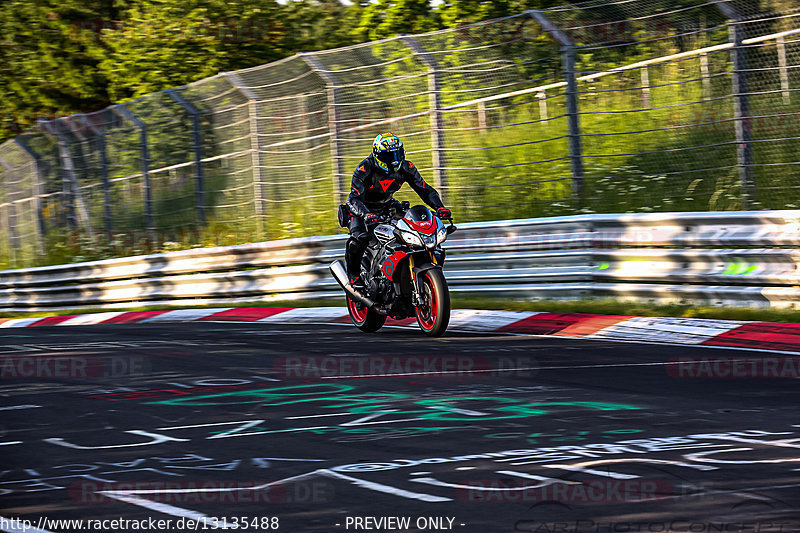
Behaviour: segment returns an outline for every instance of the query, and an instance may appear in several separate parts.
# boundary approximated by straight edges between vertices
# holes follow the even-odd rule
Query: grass
[[[647,67],[649,91],[642,91],[642,70],[632,70],[578,83],[585,183],[583,196],[576,202],[572,196],[564,89],[550,89],[542,97],[530,93],[486,103],[484,121],[477,105],[443,113],[444,175],[436,176],[429,115],[394,121],[388,125],[341,135],[342,184],[332,178],[337,172],[329,142],[316,140],[267,149],[259,160],[248,153],[250,139],[210,121],[202,125],[206,156],[242,151],[240,155],[204,164],[207,225],[199,225],[195,209],[193,166],[153,175],[156,240],[144,230],[141,178],[117,183],[112,187],[114,234],[103,235],[103,198],[97,187],[84,198],[95,234],[65,230],[64,208],[53,196],[44,200],[43,214],[49,231],[42,257],[35,248],[36,218],[32,212],[17,213],[22,250],[14,252],[0,229],[0,268],[50,265],[188,248],[337,233],[336,208],[341,195],[349,192],[349,173],[369,151],[369,139],[380,129],[391,128],[405,139],[409,155],[428,182],[438,185],[437,177],[445,177],[447,185],[439,189],[459,222],[554,216],[576,213],[731,210],[742,208],[742,192],[737,168],[729,54],[724,52],[708,55],[708,78],[700,80],[704,67],[699,56]],[[793,118],[800,108],[796,92],[785,99],[773,92],[780,84],[776,70],[752,75],[751,98],[751,114],[766,117],[752,120],[755,179],[761,188],[755,208],[793,208],[800,204],[795,165],[800,144]],[[484,49],[479,57],[447,53],[439,58],[447,68],[469,65],[477,59],[503,64],[509,57],[538,59],[529,65],[500,71],[490,80],[475,72],[442,77],[442,106],[489,94],[484,87],[509,82],[514,90],[561,81],[557,49],[538,41]],[[347,99],[366,103],[356,111],[359,117],[403,116],[428,106],[426,77],[404,75],[421,72],[418,62],[410,56],[370,75],[399,77],[389,85],[393,94],[417,94],[376,104],[374,86],[348,87]],[[298,137],[299,132],[327,132],[324,100],[281,101],[259,103],[260,114],[283,118],[261,124],[269,142]],[[678,39],[638,45],[622,52],[613,50],[579,53],[577,69],[582,73],[607,70],[625,64],[717,43],[726,35],[713,35],[677,45]],[[168,122],[149,131],[153,166],[193,160],[182,122]],[[121,128],[108,132],[112,179],[140,172],[137,131]],[[98,182],[96,154],[89,149],[77,166],[85,171],[80,183]],[[226,120],[247,121],[248,112],[232,94],[213,101],[215,106],[236,108]],[[388,60],[408,56],[408,50],[394,42],[374,45],[374,53]],[[190,97],[202,101],[227,89],[208,80]],[[138,113],[159,118],[166,104],[156,94]],[[755,67],[772,66],[774,48],[766,47]],[[396,197],[418,203],[416,195],[405,186]],[[463,46],[455,32],[443,46],[454,50]],[[348,114],[340,118],[349,125],[359,122]],[[537,80],[519,85],[520,79]]]
[[[771,309],[728,307],[714,307],[683,305],[661,305],[633,302],[626,302],[608,299],[586,300],[531,301],[498,299],[453,295],[451,301],[452,309],[484,309],[538,312],[641,316],[717,319],[765,322],[800,323],[800,309]],[[280,307],[344,307],[343,297],[341,301],[326,299],[292,300],[230,304],[196,305],[187,304],[183,306],[154,305],[150,306],[143,304],[113,310],[134,312],[190,308],[203,309],[207,308]],[[28,318],[109,312],[104,307],[67,311],[15,312],[0,313],[0,318]]]

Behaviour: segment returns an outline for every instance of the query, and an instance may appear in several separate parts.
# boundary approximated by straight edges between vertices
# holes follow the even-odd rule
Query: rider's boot
[[[361,261],[364,251],[359,242],[354,242],[354,239],[347,241],[345,258],[346,264],[346,268],[350,284],[357,292],[363,292],[365,288],[365,284],[360,274],[361,266]]]

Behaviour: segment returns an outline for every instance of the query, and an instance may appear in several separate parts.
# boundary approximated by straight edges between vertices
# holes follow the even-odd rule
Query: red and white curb
[[[548,335],[605,340],[730,347],[772,351],[800,352],[800,324],[770,323],[704,319],[600,315],[572,313],[523,312],[461,309],[451,311],[450,330],[490,333]],[[333,324],[350,323],[346,308],[334,307],[312,307],[308,308],[232,308],[186,309],[168,311],[110,312],[93,314],[17,319],[0,319],[0,328],[170,322],[223,321],[293,324],[302,323]],[[387,319],[387,326],[413,326],[415,318],[400,320]]]

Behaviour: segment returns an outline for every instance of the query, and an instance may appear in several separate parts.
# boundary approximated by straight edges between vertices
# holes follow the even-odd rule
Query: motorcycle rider
[[[351,191],[347,203],[350,213],[349,231],[350,235],[346,245],[346,258],[347,272],[353,287],[363,287],[363,282],[360,278],[360,267],[362,258],[370,239],[368,228],[375,222],[379,215],[387,215],[392,208],[401,204],[392,196],[407,182],[426,204],[435,210],[437,216],[444,219],[451,218],[451,211],[445,208],[437,191],[424,181],[416,167],[412,162],[406,160],[402,141],[394,133],[388,132],[377,135],[373,142],[372,154],[359,163],[352,176]]]

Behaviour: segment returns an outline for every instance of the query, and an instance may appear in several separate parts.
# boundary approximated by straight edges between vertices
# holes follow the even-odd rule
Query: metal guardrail
[[[464,224],[448,242],[447,277],[453,292],[531,299],[560,299],[608,297],[659,302],[687,302],[708,304],[788,307],[800,301],[800,252],[796,248],[800,239],[800,210],[782,211],[586,215]],[[0,311],[128,307],[138,304],[218,304],[308,298],[341,298],[342,294],[326,267],[329,261],[342,256],[346,235],[332,235],[234,246],[197,249],[134,257],[0,272]]]

